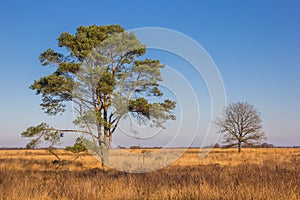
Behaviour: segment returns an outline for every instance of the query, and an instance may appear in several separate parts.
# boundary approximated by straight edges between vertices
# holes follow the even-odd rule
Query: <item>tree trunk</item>
[[[108,136],[104,135],[104,143],[101,144],[100,149],[100,156],[102,167],[108,164],[108,157],[110,149],[110,141]]]
[[[241,153],[241,144],[242,143],[238,142],[238,153]]]
[[[105,148],[106,149],[102,149],[101,152],[101,164],[103,168],[106,164],[107,166],[108,160],[108,154],[109,150]]]
[[[52,150],[54,150],[53,147],[49,147],[48,150],[51,154],[55,156],[58,160],[61,160],[59,156]]]

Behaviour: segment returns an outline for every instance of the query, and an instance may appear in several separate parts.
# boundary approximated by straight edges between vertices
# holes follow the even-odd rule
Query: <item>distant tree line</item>
[[[276,148],[274,147],[278,148],[278,147],[272,144],[264,142],[265,143],[263,143],[259,145],[249,144],[245,144],[241,146],[244,148]],[[212,147],[217,148],[228,148],[232,146],[225,145],[221,145],[217,143]],[[296,145],[295,148],[298,148]]]

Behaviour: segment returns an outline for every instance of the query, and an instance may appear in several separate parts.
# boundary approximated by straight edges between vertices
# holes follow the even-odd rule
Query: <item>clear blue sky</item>
[[[72,119],[61,117],[55,118],[44,115],[39,106],[40,98],[33,93],[28,87],[33,81],[52,70],[40,66],[38,59],[39,53],[48,48],[57,48],[57,39],[61,32],[74,32],[79,25],[97,25],[120,24],[127,29],[150,26],[169,28],[183,33],[191,37],[202,45],[211,56],[217,65],[223,78],[227,95],[227,102],[247,101],[257,107],[262,114],[264,129],[268,138],[268,142],[280,145],[300,145],[300,89],[300,1],[295,0],[279,1],[275,0],[239,1],[226,0],[188,1],[137,1],[133,0],[129,1],[69,1],[65,0],[39,1],[28,1],[0,0],[0,16],[1,20],[0,43],[0,89],[1,93],[0,116],[0,146],[22,146],[27,142],[20,137],[20,132],[30,125],[35,125],[43,121],[50,121],[53,125],[70,126]],[[71,109],[66,113],[71,116]]]

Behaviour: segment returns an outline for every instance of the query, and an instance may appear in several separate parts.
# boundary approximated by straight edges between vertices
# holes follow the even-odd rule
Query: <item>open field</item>
[[[64,161],[59,164],[54,164],[50,161],[56,158],[43,150],[0,150],[0,199],[84,199],[88,200],[93,199],[296,199],[300,199],[300,148],[274,148],[272,149],[243,149],[242,154],[237,154],[235,149],[214,149],[204,158],[199,158],[199,149],[190,149],[173,164],[160,170],[143,174],[128,173],[106,168],[101,168],[101,164],[89,154],[83,154],[75,160],[73,154],[60,149],[59,154]],[[144,150],[133,150],[137,153],[143,153],[156,150],[146,149]],[[170,154],[179,150],[165,150]]]

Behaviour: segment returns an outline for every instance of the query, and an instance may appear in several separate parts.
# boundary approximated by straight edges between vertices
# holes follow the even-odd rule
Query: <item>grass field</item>
[[[88,154],[81,154],[75,161],[73,154],[60,149],[59,154],[63,161],[56,165],[51,162],[55,158],[44,150],[0,150],[0,199],[31,199],[35,200],[46,199],[80,199],[84,200],[101,199],[273,199],[300,200],[300,148],[273,148],[271,149],[243,149],[243,153],[237,154],[235,149],[214,149],[204,158],[199,158],[199,149],[188,149],[185,154],[168,167],[148,173],[129,173],[107,168],[102,168],[98,160]],[[143,153],[156,150],[146,149],[134,150],[135,153]],[[170,150],[163,150],[170,154],[177,151],[175,148]],[[126,162],[121,159],[120,163]],[[114,150],[117,155],[118,150]]]

